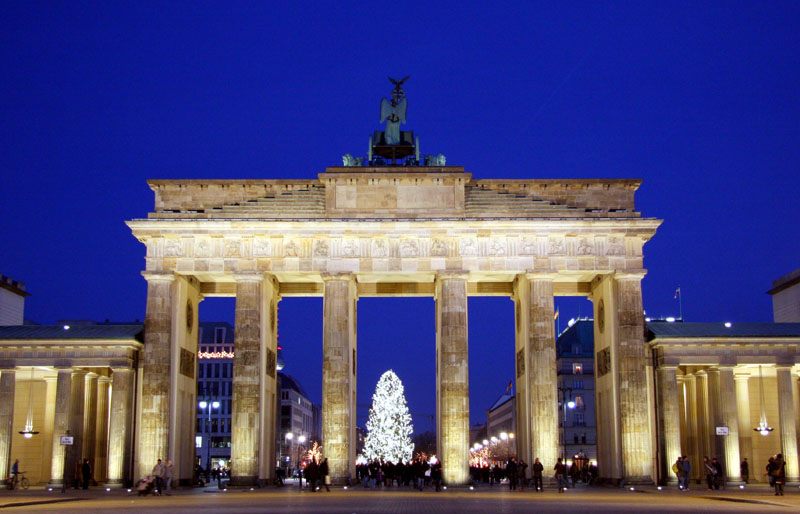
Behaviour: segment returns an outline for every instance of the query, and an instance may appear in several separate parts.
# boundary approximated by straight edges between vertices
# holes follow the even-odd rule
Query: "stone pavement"
[[[576,511],[607,512],[796,512],[800,511],[800,489],[791,486],[784,497],[775,497],[771,490],[762,486],[750,486],[744,491],[733,489],[711,493],[701,490],[682,493],[672,489],[659,491],[652,487],[635,489],[579,488],[560,494],[553,490],[538,494],[531,491],[511,492],[505,487],[490,488],[483,486],[474,491],[467,489],[452,489],[438,493],[427,490],[421,493],[410,489],[366,490],[360,488],[347,490],[336,489],[329,493],[312,493],[288,486],[280,489],[233,490],[223,491],[211,488],[176,491],[171,497],[139,497],[124,490],[107,492],[98,488],[88,491],[48,492],[40,488],[26,491],[0,491],[0,511],[69,513],[104,512],[155,512],[168,511],[172,514],[187,513],[197,514],[223,512],[299,514],[304,513],[347,514],[480,513],[503,514],[507,513]]]

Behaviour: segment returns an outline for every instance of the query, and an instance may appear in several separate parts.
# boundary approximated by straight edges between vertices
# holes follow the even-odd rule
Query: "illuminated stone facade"
[[[173,405],[191,405],[187,376],[178,376],[179,358],[184,349],[192,360],[197,351],[196,334],[191,340],[187,314],[205,296],[232,296],[237,298],[237,328],[248,328],[235,344],[253,352],[238,369],[247,370],[247,391],[261,392],[261,405],[234,394],[233,481],[244,484],[271,479],[271,466],[255,471],[255,463],[274,462],[274,447],[252,436],[272,424],[274,397],[275,305],[284,296],[323,296],[323,443],[335,483],[354,475],[357,349],[356,326],[357,299],[362,296],[433,296],[436,300],[438,444],[447,483],[466,483],[469,445],[467,296],[481,295],[508,296],[516,305],[518,419],[524,419],[516,445],[526,462],[538,457],[550,467],[559,453],[553,296],[578,295],[591,297],[607,322],[599,340],[611,358],[611,371],[597,387],[615,397],[604,403],[602,415],[622,421],[601,439],[600,469],[608,478],[651,482],[655,476],[648,404],[630,390],[648,390],[649,349],[645,346],[640,282],[644,274],[642,249],[661,221],[643,217],[633,207],[638,180],[475,180],[460,167],[332,167],[315,180],[154,180],[149,183],[155,194],[155,213],[127,223],[146,248],[146,277],[150,283],[143,380],[153,395],[140,411],[138,469],[146,470],[158,455],[182,462],[183,440],[193,441],[193,424],[185,424],[166,398],[187,397]],[[168,375],[187,381],[187,386],[163,380]],[[187,478],[191,471],[180,466],[180,478]],[[148,359],[147,352],[172,358]]]

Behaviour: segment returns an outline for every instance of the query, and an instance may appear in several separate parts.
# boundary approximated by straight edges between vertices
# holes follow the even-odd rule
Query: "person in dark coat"
[[[306,479],[309,484],[311,488],[311,492],[316,492],[317,484],[319,477],[319,466],[313,458],[310,463],[306,467],[304,472]]]
[[[84,490],[88,489],[89,485],[92,475],[92,471],[91,466],[88,459],[84,458],[83,463],[81,467],[81,471],[83,486]]]
[[[542,475],[543,477],[543,465],[538,458],[535,459],[532,469],[532,474],[534,485],[534,489],[538,492],[543,492]]]
[[[515,457],[511,457],[509,461],[506,466],[506,475],[509,481],[509,490],[517,490],[517,478],[518,468]]]
[[[329,469],[328,458],[325,458],[319,466],[319,474],[327,492],[330,492],[329,486],[330,484],[330,478]]]

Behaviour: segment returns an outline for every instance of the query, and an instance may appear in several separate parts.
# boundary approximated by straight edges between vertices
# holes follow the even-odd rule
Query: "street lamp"
[[[211,413],[212,409],[217,409],[221,406],[219,401],[206,402],[208,401],[200,401],[197,406],[202,410],[207,410],[208,414],[207,433],[208,431],[207,446],[207,469],[209,474],[211,465],[210,457],[211,435]],[[202,432],[205,433],[206,429]]]
[[[558,388],[558,391],[562,393],[561,396],[562,396],[561,403],[563,407],[563,428],[562,426],[564,443],[563,454],[563,461],[566,466],[566,459],[567,435],[566,431],[567,425],[567,408],[571,409],[575,409],[576,403],[572,399],[572,388]],[[569,393],[569,400],[567,400],[567,393]]]

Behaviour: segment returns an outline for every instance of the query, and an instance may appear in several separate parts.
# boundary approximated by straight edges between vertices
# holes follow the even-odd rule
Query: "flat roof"
[[[731,326],[727,327],[725,323],[698,323],[676,322],[650,322],[646,324],[649,334],[648,340],[660,338],[739,338],[800,337],[800,323],[743,323],[731,322]]]
[[[800,283],[800,268],[799,268],[781,277],[780,277],[772,282],[772,288],[766,294],[774,295],[796,284]]]
[[[5,340],[126,340],[136,339],[143,342],[143,324],[119,325],[110,325],[79,325],[71,326],[67,325],[49,326],[35,325],[22,325],[0,326],[0,341]],[[70,326],[65,330],[64,326]]]

